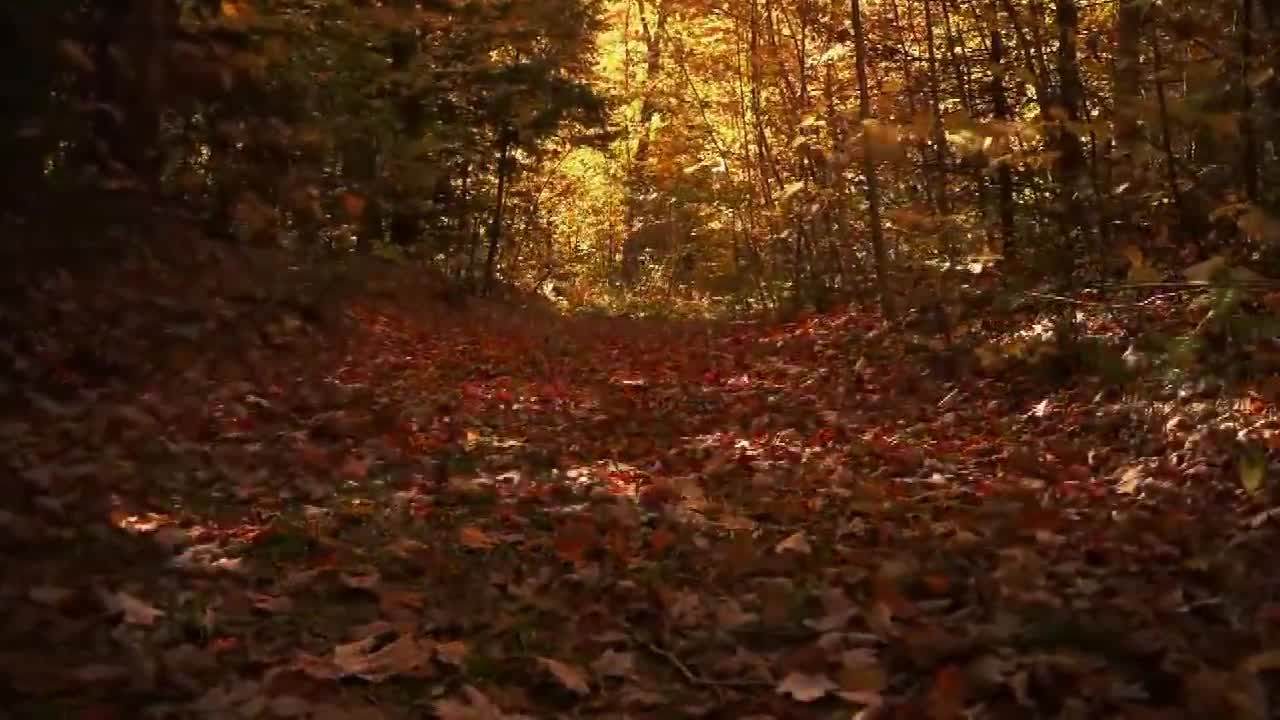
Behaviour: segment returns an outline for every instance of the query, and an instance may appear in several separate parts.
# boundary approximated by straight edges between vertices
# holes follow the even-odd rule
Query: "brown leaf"
[[[483,530],[474,526],[467,526],[459,529],[459,542],[465,547],[478,550],[487,550],[492,548],[498,544],[498,541]]]
[[[39,586],[31,588],[28,592],[29,599],[36,603],[51,607],[60,607],[65,605],[75,596],[75,591],[65,588],[53,586]]]
[[[432,655],[433,645],[429,640],[421,640],[406,635],[380,648],[375,649],[378,638],[373,637],[334,647],[332,662],[346,676],[358,677],[371,682],[381,682],[393,676],[412,673],[423,668]]]
[[[292,611],[294,606],[293,602],[291,598],[258,593],[250,593],[249,598],[255,608],[271,614],[286,614]]]
[[[381,581],[379,571],[374,566],[362,566],[341,574],[340,578],[343,584],[348,587],[354,589],[371,591],[376,589]]]
[[[949,665],[939,670],[928,693],[927,704],[931,720],[950,720],[961,717],[967,692],[964,674],[958,667]]]
[[[143,626],[152,626],[158,618],[164,616],[164,612],[127,593],[117,592],[109,597],[114,610],[122,612],[126,623]]]
[[[866,621],[870,629],[879,637],[886,640],[893,638],[900,634],[898,629],[893,621],[893,611],[886,602],[874,602],[866,615]]]
[[[822,601],[824,609],[823,617],[812,620],[806,620],[805,624],[819,632],[830,632],[844,628],[859,611],[841,588],[830,588],[822,594]]]
[[[798,554],[807,555],[811,554],[812,550],[811,546],[804,532],[800,531],[793,534],[777,544],[775,550],[780,553],[787,552],[793,552]]]
[[[586,695],[590,693],[590,688],[585,673],[577,667],[552,658],[538,657],[537,661],[565,688],[579,695]]]
[[[269,704],[270,714],[280,718],[294,718],[306,716],[312,709],[312,704],[301,698],[291,695],[284,695],[272,699]]]
[[[842,668],[838,676],[838,683],[843,691],[877,693],[883,691],[888,685],[888,674],[872,652],[853,650],[845,653],[842,658]]]
[[[1196,673],[1185,680],[1186,692],[1192,717],[1229,718],[1233,720],[1262,720],[1268,717],[1268,703],[1266,689],[1253,674],[1246,672],[1231,673],[1211,670],[1205,670]]]
[[[461,667],[465,664],[466,658],[469,653],[469,647],[467,643],[461,640],[451,641],[452,642],[441,643],[436,646],[436,653],[439,660],[450,665],[457,667]]]
[[[785,676],[776,687],[777,693],[790,696],[798,702],[806,703],[815,701],[825,696],[839,687],[825,675],[793,672]]]
[[[358,220],[363,214],[367,203],[364,197],[349,191],[340,194],[340,201],[345,213],[350,220]]]
[[[348,458],[341,467],[340,474],[345,478],[353,480],[361,480],[367,477],[369,470],[369,461],[358,457],[353,456]]]
[[[440,720],[503,720],[507,717],[496,704],[481,692],[472,686],[465,686],[463,690],[466,701],[450,699],[437,701],[433,706],[434,711]]]
[[[598,675],[602,677],[628,678],[633,676],[635,672],[635,658],[633,653],[627,652],[619,652],[609,649],[591,663],[591,669]]]

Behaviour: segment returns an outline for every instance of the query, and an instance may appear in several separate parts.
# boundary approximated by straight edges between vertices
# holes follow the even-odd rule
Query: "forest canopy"
[[[5,66],[22,69],[4,86],[0,123],[0,207],[7,225],[26,228],[8,244],[35,245],[54,208],[75,204],[82,239],[117,226],[149,227],[155,213],[178,213],[216,234],[340,257],[348,252],[418,260],[451,282],[477,292],[500,282],[589,305],[648,308],[687,303],[724,309],[818,306],[922,284],[946,294],[952,270],[997,265],[1014,284],[1079,287],[1174,278],[1187,267],[1216,258],[1230,268],[1264,275],[1277,269],[1275,130],[1280,119],[1277,6],[1269,0],[1190,2],[1039,0],[125,0],[103,3],[49,0],[0,10]]]

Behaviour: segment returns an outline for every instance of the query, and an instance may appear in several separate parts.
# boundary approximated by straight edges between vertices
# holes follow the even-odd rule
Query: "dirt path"
[[[1103,404],[1083,387],[1032,397],[992,378],[942,383],[871,320],[842,314],[779,328],[732,326],[715,329],[481,312],[408,314],[372,305],[356,310],[342,344],[284,321],[282,346],[253,355],[234,375],[215,363],[63,395],[32,393],[32,407],[0,424],[0,441],[12,478],[3,492],[0,699],[15,717],[273,717],[370,718],[638,717],[787,718],[868,717],[1267,717],[1266,671],[1280,663],[1275,641],[1280,573],[1270,561],[1276,522],[1240,493],[1223,418],[1209,403]],[[1239,416],[1267,444],[1276,426],[1264,407]]]

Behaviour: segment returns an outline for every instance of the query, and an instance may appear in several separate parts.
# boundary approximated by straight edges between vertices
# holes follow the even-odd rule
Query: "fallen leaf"
[[[1272,672],[1280,670],[1280,648],[1254,654],[1245,659],[1241,664],[1242,669],[1246,672],[1255,674],[1261,672]]]
[[[811,554],[812,549],[804,531],[800,531],[793,534],[777,544],[774,549],[779,553],[786,552],[793,552],[805,555]]]
[[[374,566],[363,566],[341,574],[340,578],[343,584],[349,588],[363,590],[372,590],[376,589],[381,580],[379,572]]]
[[[433,709],[440,720],[502,720],[506,717],[499,707],[480,691],[469,685],[463,688],[465,700],[446,699],[438,701],[433,705]]]
[[[127,593],[121,592],[116,592],[111,597],[113,609],[122,612],[126,623],[143,626],[152,626],[158,618],[164,616],[164,612]]]
[[[59,607],[64,605],[74,596],[75,592],[69,589],[55,586],[39,586],[31,588],[28,592],[29,599],[39,604],[51,607]]]
[[[441,661],[456,667],[461,667],[465,664],[466,658],[469,652],[469,648],[466,642],[458,640],[444,643],[441,643],[436,646],[436,652],[437,656]]]
[[[784,677],[776,687],[778,694],[788,695],[797,701],[804,703],[815,701],[838,689],[837,685],[823,674],[815,674],[792,672]]]
[[[635,671],[635,658],[632,652],[619,652],[609,649],[591,663],[591,669],[598,675],[604,677],[627,678],[633,676]]]
[[[838,676],[838,684],[843,691],[850,692],[857,692],[880,693],[888,686],[888,673],[871,652],[859,652],[855,650],[847,652],[843,655],[842,666]]]
[[[538,662],[565,688],[579,695],[586,695],[590,693],[590,688],[585,674],[579,669],[571,665],[555,659],[544,657],[537,657]]]
[[[284,718],[291,718],[302,717],[312,710],[313,705],[300,697],[289,695],[284,695],[271,700],[268,707],[271,713],[277,717]]]
[[[927,702],[930,720],[950,720],[961,717],[964,709],[964,703],[967,690],[963,672],[955,666],[948,665],[937,672],[928,693]]]
[[[250,593],[249,598],[255,608],[271,614],[286,614],[292,612],[294,605],[293,601],[289,597],[276,596],[258,593]]]
[[[483,530],[474,526],[467,526],[460,529],[459,534],[459,542],[465,547],[478,550],[487,550],[496,546],[499,542]]]
[[[343,464],[340,469],[340,474],[345,478],[352,480],[361,480],[366,478],[369,471],[369,461],[354,456],[348,458]]]
[[[416,639],[409,636],[403,636],[378,649],[376,636],[334,647],[332,662],[346,676],[356,677],[375,683],[384,681],[393,676],[412,673],[423,668],[432,655],[433,646],[430,641]]]

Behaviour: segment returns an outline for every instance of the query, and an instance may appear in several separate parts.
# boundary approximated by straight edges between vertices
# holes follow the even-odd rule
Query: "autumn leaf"
[[[474,526],[467,526],[460,529],[458,535],[460,544],[469,549],[482,550],[486,550],[491,549],[497,545],[498,541],[483,530]]]
[[[250,593],[250,599],[254,607],[265,612],[273,614],[286,614],[292,612],[294,607],[294,603],[290,598],[259,593]]]
[[[803,555],[807,555],[811,553],[812,549],[804,531],[799,531],[784,539],[776,545],[775,550],[780,553],[790,552]]]
[[[361,480],[367,477],[369,470],[369,462],[365,459],[353,456],[346,459],[340,469],[340,474],[345,478],[352,480]]]
[[[164,616],[164,612],[125,592],[117,592],[110,596],[110,604],[115,610],[123,613],[125,622],[135,625],[146,626],[153,626],[157,619]]]
[[[538,657],[537,661],[544,668],[565,688],[579,695],[588,695],[591,691],[585,674],[579,669],[569,664],[555,659],[544,657]]]
[[[808,703],[820,699],[839,687],[825,675],[793,672],[786,675],[776,686],[776,691],[780,694],[787,695],[799,702]]]
[[[33,587],[28,590],[28,597],[33,601],[42,605],[53,607],[60,607],[68,603],[75,595],[75,591],[67,588],[47,586],[41,586]]]
[[[468,685],[463,687],[464,699],[448,699],[436,701],[433,706],[434,711],[440,720],[504,720],[508,718],[493,701],[473,686]]]
[[[65,38],[58,46],[59,51],[68,62],[78,70],[85,73],[95,73],[96,65],[80,43]]]
[[[599,656],[591,665],[591,669],[598,675],[602,677],[626,678],[634,676],[635,671],[635,658],[633,654],[628,652],[619,652],[609,649]]]
[[[353,220],[358,220],[363,216],[367,203],[365,198],[353,192],[342,192],[339,197],[343,209],[348,219]]]
[[[966,692],[966,685],[963,673],[960,669],[954,666],[948,665],[936,673],[929,691],[927,701],[930,720],[950,720],[961,717],[964,707]]]
[[[466,642],[459,640],[436,644],[435,650],[438,658],[443,662],[456,667],[463,667],[470,650],[469,646]]]
[[[339,577],[344,585],[353,589],[374,591],[381,582],[380,574],[376,567],[370,566],[364,566],[340,573]]]
[[[336,646],[333,651],[332,662],[341,672],[342,676],[356,677],[372,682],[382,682],[397,675],[413,673],[424,668],[431,658],[434,644],[427,640],[421,640],[408,636],[402,636],[385,645],[378,648],[378,637],[372,637],[346,644]]]

